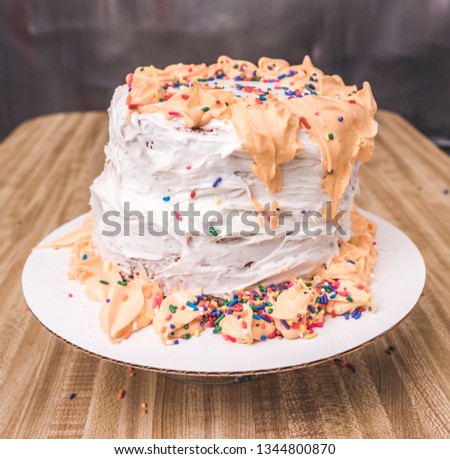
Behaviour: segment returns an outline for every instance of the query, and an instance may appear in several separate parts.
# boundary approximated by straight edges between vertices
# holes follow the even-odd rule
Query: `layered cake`
[[[306,56],[301,65],[292,65],[281,59],[261,58],[257,64],[222,56],[213,65],[171,65],[163,69],[143,66],[126,76],[126,83],[115,90],[110,108],[109,139],[104,170],[91,187],[91,212],[83,227],[53,244],[58,247],[72,246],[70,277],[86,284],[86,295],[102,303],[100,325],[114,343],[151,323],[165,344],[176,344],[209,329],[231,342],[249,343],[275,338],[313,338],[328,316],[358,319],[365,310],[374,311],[370,290],[370,278],[377,259],[374,245],[375,225],[352,208],[358,189],[358,166],[372,157],[377,126],[374,120],[376,105],[368,82],[361,88],[345,85],[340,77],[324,75]]]

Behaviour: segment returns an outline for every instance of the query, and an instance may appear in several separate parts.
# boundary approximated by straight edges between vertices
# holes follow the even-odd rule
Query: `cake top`
[[[242,143],[243,150],[250,154],[253,160],[252,170],[273,194],[282,188],[282,164],[294,158],[303,148],[299,133],[300,129],[306,130],[312,141],[319,145],[323,157],[324,175],[322,185],[332,201],[333,214],[337,211],[340,199],[348,183],[353,164],[357,161],[367,162],[373,153],[377,124],[373,119],[377,108],[369,83],[365,82],[360,90],[355,86],[347,86],[338,75],[327,76],[313,64],[307,55],[301,64],[291,66],[286,60],[261,57],[257,66],[251,62],[220,56],[215,64],[174,64],[162,69],[151,66],[141,66],[126,77],[129,92],[127,102],[130,117],[147,115],[160,112],[168,119],[183,118],[186,128],[202,128],[215,119],[232,123]]]

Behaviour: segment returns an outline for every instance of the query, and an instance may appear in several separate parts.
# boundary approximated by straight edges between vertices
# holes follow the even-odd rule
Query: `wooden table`
[[[0,381],[0,436],[5,438],[30,437],[68,438],[91,437],[217,438],[380,437],[450,437],[450,305],[448,284],[450,251],[450,197],[447,190],[450,179],[450,159],[403,119],[392,112],[379,112],[380,129],[374,159],[362,168],[360,206],[387,219],[409,235],[424,255],[428,271],[424,294],[409,317],[389,334],[347,357],[355,367],[355,373],[330,362],[305,369],[263,377],[253,381],[219,386],[192,384],[141,371],[131,378],[126,367],[99,359],[76,350],[49,333],[28,310],[21,292],[21,270],[30,251],[49,231],[88,210],[89,185],[102,169],[107,134],[107,114],[91,112],[50,115],[31,120],[18,127],[0,146],[0,191],[2,222],[0,229],[0,346],[1,350]],[[122,385],[127,392],[122,400],[117,399],[117,391]],[[148,414],[141,414],[141,402],[148,403]],[[396,348],[390,356],[385,352],[390,344]],[[67,396],[72,393],[77,395],[72,401]]]

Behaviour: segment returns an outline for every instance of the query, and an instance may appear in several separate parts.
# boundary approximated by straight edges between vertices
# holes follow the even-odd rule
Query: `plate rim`
[[[69,341],[42,323],[33,311],[29,308],[35,319],[47,330],[53,335],[60,340],[85,354],[96,357],[109,362],[138,369],[165,375],[170,375],[204,377],[210,377],[214,378],[229,377],[260,376],[298,370],[303,368],[315,366],[349,354],[370,344],[382,337],[394,329],[410,315],[417,303],[415,304],[406,315],[388,329],[367,341],[345,351],[325,358],[315,360],[301,364],[278,367],[274,367],[269,369],[241,371],[225,371],[221,372],[215,371],[201,371],[181,370],[167,369],[126,362],[119,360],[90,351],[80,346]]]

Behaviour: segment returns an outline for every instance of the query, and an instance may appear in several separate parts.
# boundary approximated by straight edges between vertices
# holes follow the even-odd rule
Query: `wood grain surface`
[[[424,294],[411,314],[397,328],[378,340],[346,357],[356,371],[329,362],[305,369],[267,376],[252,381],[223,385],[207,385],[180,381],[145,371],[135,371],[135,376],[130,376],[127,367],[105,361],[76,350],[47,331],[28,310],[21,291],[21,271],[31,249],[48,233],[64,222],[88,210],[89,186],[102,169],[107,132],[107,114],[90,112],[51,115],[31,120],[18,127],[0,146],[0,192],[2,223],[0,227],[0,437],[5,438],[197,438],[400,437],[450,437],[450,311],[448,288],[450,249],[450,196],[448,192],[450,177],[450,159],[397,114],[379,112],[380,129],[374,159],[361,170],[361,193],[357,204],[390,221],[411,237],[424,255],[428,272]],[[117,392],[122,386],[126,391],[123,399],[117,399]],[[142,401],[149,406],[145,415],[140,408]],[[396,348],[390,355],[385,352],[390,344]],[[398,273],[398,286],[402,289],[402,273]],[[71,400],[67,397],[72,393],[77,395]]]

